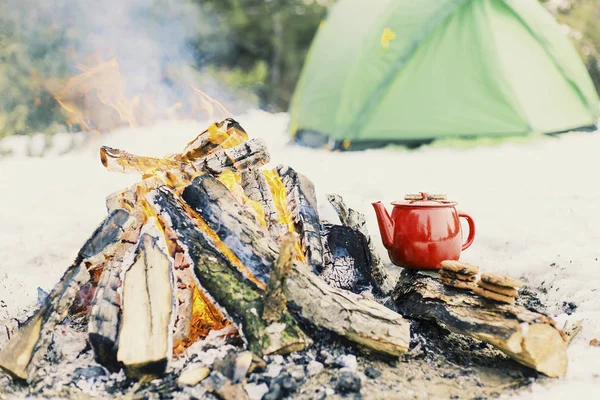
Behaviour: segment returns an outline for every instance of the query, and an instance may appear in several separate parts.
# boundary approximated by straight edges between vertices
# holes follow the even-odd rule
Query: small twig
[[[298,240],[298,235],[294,232],[289,232],[283,236],[280,252],[278,259],[271,272],[270,278],[267,289],[262,316],[265,321],[270,322],[276,322],[280,320],[283,313],[287,311],[286,300],[284,289],[286,286],[286,282],[290,275],[291,270],[296,254],[296,244]]]

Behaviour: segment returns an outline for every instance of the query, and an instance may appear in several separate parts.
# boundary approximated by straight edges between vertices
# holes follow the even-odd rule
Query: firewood
[[[366,220],[364,215],[351,208],[347,207],[342,197],[336,194],[328,194],[326,197],[337,213],[342,224],[352,228],[362,233],[366,238],[371,256],[372,270],[372,282],[374,286],[381,294],[386,295],[390,294],[393,288],[393,284],[388,275],[388,273],[384,266],[378,253],[375,248],[371,237],[366,226]]]
[[[324,263],[324,267],[322,273],[318,275],[331,286],[342,289],[351,291],[355,293],[359,293],[371,287],[371,259],[366,240],[363,234],[347,226],[327,223],[323,223],[321,231],[322,241],[324,249],[323,257]]]
[[[317,326],[328,329],[370,349],[396,356],[407,351],[410,340],[410,324],[398,314],[378,303],[359,295],[331,287],[319,277],[310,271],[306,265],[295,259],[285,293],[290,309],[297,310],[303,318]],[[264,266],[254,265],[255,270],[265,270],[276,263],[279,251],[277,244],[271,238],[264,235],[264,229],[243,212],[242,208],[220,182],[208,175],[195,179],[193,184],[185,189],[183,198],[193,210],[205,218],[206,223],[221,239],[229,245],[233,253],[242,260],[252,260],[256,263],[265,262]],[[213,218],[206,210],[206,204],[213,204],[217,217]],[[195,196],[185,196],[186,192]]]
[[[567,344],[561,332],[549,316],[528,309],[520,305],[500,303],[488,300],[467,291],[446,287],[437,279],[422,273],[403,272],[392,296],[400,313],[408,317],[433,320],[453,332],[487,342],[518,362],[551,377],[564,377],[567,370],[568,359],[566,354]]]
[[[258,202],[262,205],[268,229],[271,236],[278,242],[282,239],[283,235],[289,231],[287,226],[280,221],[275,203],[267,180],[262,172],[259,168],[250,168],[242,171],[242,185],[246,194],[250,199]]]
[[[123,284],[122,315],[118,339],[117,361],[123,364],[127,376],[136,379],[161,376],[165,371],[172,352],[172,321],[174,302],[173,278],[171,273],[172,261],[166,253],[166,243],[157,228],[154,233],[151,229],[142,233],[132,263],[125,273]]]
[[[279,164],[276,168],[277,172],[286,188],[286,195],[289,209],[292,215],[296,231],[300,236],[302,247],[306,258],[306,262],[312,267],[314,272],[319,273],[323,270],[323,248],[320,233],[320,221],[318,213],[318,206],[314,186],[310,180],[290,167]]]
[[[265,297],[265,303],[262,316],[267,322],[275,322],[280,320],[283,313],[287,312],[286,300],[284,291],[285,291],[286,282],[289,277],[295,256],[297,236],[295,232],[290,232],[284,236],[282,241],[278,259],[274,265],[270,275],[269,283]]]
[[[233,322],[246,340],[249,350],[258,355],[283,354],[304,349],[312,343],[310,339],[299,327],[297,323],[289,313],[284,313],[278,323],[268,323],[261,318],[263,306],[263,291],[254,283],[226,257],[219,251],[211,234],[199,228],[173,193],[166,186],[150,192],[147,197],[161,219],[170,226],[178,235],[178,242],[186,251],[193,263],[195,274],[199,282],[199,287],[219,305],[228,319]],[[222,184],[212,177],[211,179],[226,190]]]
[[[113,211],[94,232],[79,251],[73,263],[68,269],[46,298],[44,302],[10,339],[0,352],[0,367],[15,377],[25,380],[29,380],[34,376],[39,364],[52,340],[52,335],[56,325],[62,321],[67,315],[72,302],[81,286],[90,279],[86,265],[87,261],[93,264],[93,258],[105,251],[109,252],[119,240],[122,227],[129,218],[129,213],[121,209]]]
[[[227,170],[241,171],[252,166],[260,166],[269,162],[269,155],[264,142],[258,139],[252,139],[234,147],[220,150],[201,158],[195,159],[189,162],[184,162],[167,158],[157,158],[134,155],[125,151],[104,146],[100,150],[101,163],[110,171],[132,174],[139,174],[145,176],[150,176],[161,173],[167,175],[172,174],[180,176],[182,180],[189,180],[194,176],[203,173],[219,174]]]
[[[244,129],[240,126],[238,122],[230,118],[228,118],[220,122],[213,124],[206,130],[199,135],[193,140],[189,142],[180,154],[174,154],[171,158],[175,160],[187,162],[204,157],[222,148],[229,148],[248,140],[248,136]]]

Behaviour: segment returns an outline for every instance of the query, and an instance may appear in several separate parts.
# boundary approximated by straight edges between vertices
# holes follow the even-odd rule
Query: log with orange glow
[[[192,141],[188,143],[181,153],[170,156],[173,160],[184,162],[190,162],[197,159],[205,157],[210,154],[221,149],[225,149],[235,147],[248,140],[248,135],[240,125],[234,120],[229,118],[218,123],[211,124],[207,130],[202,133]]]
[[[219,250],[211,235],[200,229],[178,201],[174,193],[163,187],[148,193],[148,199],[164,222],[168,222],[178,236],[178,242],[187,252],[193,262],[195,273],[201,287],[223,310],[228,318],[238,327],[238,331],[242,333],[251,351],[259,356],[271,354],[283,354],[304,349],[313,342],[300,328],[296,320],[288,312],[282,313],[280,321],[269,323],[263,320],[261,314],[264,305],[263,290],[244,272],[239,269]]]

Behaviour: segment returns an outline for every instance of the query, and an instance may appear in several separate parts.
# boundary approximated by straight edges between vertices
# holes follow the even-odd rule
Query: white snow
[[[348,205],[366,214],[369,228],[385,260],[387,256],[381,244],[371,203],[380,199],[387,204],[408,194],[424,191],[445,193],[474,218],[477,226],[475,242],[462,256],[462,260],[478,264],[483,271],[500,272],[524,279],[534,287],[544,286],[548,292],[545,299],[561,320],[584,320],[583,330],[569,348],[569,370],[566,378],[536,383],[521,396],[528,398],[559,399],[582,396],[600,388],[600,349],[587,346],[591,338],[600,338],[600,186],[596,179],[600,167],[600,133],[570,133],[557,138],[546,137],[523,143],[509,142],[503,145],[460,148],[425,147],[416,151],[396,150],[374,150],[352,153],[336,153],[290,146],[286,134],[287,115],[255,111],[235,117],[252,137],[261,137],[268,143],[272,158],[270,165],[288,164],[315,182],[322,217],[335,221],[337,217],[323,195],[337,192],[344,197]],[[0,143],[0,154],[10,147],[16,155],[0,157],[0,321],[19,316],[36,302],[38,286],[49,292],[72,261],[80,247],[105,216],[104,197],[133,183],[138,177],[107,172],[101,164],[98,153],[100,145],[117,147],[139,154],[156,156],[178,151],[208,125],[205,121],[167,122],[151,127],[124,129],[105,135],[74,139],[72,143],[61,135],[57,150],[51,146],[44,157],[29,157],[26,153],[40,155],[40,139],[10,138]],[[571,316],[560,315],[563,301],[577,303],[577,310]]]

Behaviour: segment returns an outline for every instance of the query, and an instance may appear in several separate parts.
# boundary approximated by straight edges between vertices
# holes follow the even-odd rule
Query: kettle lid
[[[404,198],[405,202],[392,202],[391,204],[395,206],[426,207],[451,207],[456,205],[458,203],[451,201],[447,201],[447,194],[430,194],[425,192],[421,192],[418,194],[407,194]]]

